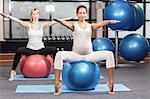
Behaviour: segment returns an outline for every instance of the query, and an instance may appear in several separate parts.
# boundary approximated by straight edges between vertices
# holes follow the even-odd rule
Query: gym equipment
[[[41,55],[37,54],[33,55],[32,55],[25,57],[27,56],[23,56],[20,61],[21,69],[21,73],[25,76],[23,77],[36,78],[48,77],[48,76],[52,70],[53,68],[53,61],[52,57],[48,55],[48,56]]]
[[[140,61],[142,60],[147,56],[149,48],[149,44],[147,39],[143,36],[139,34],[130,34],[128,35],[122,39],[119,45],[119,47],[120,55],[127,60],[134,61]]]
[[[135,4],[133,6],[135,14],[134,16],[134,18],[135,16],[133,26],[128,30],[130,31],[135,31],[141,27],[144,23],[144,11],[143,10],[139,5]]]
[[[134,23],[134,18],[135,20],[134,15],[134,10],[132,4],[126,1],[121,1],[123,0],[119,1],[118,0],[116,1],[109,2],[111,3],[107,5],[104,11],[104,19],[107,20],[118,20],[122,22],[115,24],[109,24],[108,27],[109,27],[113,30],[127,30],[132,27]]]
[[[97,85],[100,80],[100,71],[99,66],[95,63],[82,61],[78,61],[76,62],[68,63],[64,64],[64,67],[62,73],[62,78],[64,83],[69,89],[76,90],[87,90],[94,89],[96,85]]]
[[[114,43],[109,39],[104,37],[102,38],[98,38],[94,40],[93,41],[92,45],[93,43],[93,50],[96,51],[106,50],[111,51],[114,53],[115,53],[115,47]]]

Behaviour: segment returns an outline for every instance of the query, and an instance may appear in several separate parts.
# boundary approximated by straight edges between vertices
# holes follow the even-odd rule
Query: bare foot
[[[114,95],[114,89],[113,91],[114,87],[114,84],[110,84],[109,82],[108,87],[108,92],[110,95]]]
[[[56,83],[55,86],[55,91],[54,95],[57,96],[61,95],[61,85],[62,87],[61,81],[60,81]]]
[[[142,61],[139,61],[139,63],[144,64],[146,62]]]
[[[12,81],[13,81],[16,74],[16,71],[12,70],[10,72],[9,79],[7,80]]]

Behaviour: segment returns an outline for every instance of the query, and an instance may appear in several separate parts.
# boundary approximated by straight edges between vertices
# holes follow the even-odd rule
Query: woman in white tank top
[[[60,51],[56,53],[55,62],[54,60],[55,78],[55,91],[54,95],[60,95],[61,93],[60,89],[61,87],[61,78],[60,80],[62,70],[63,68],[63,61],[67,61],[71,62],[76,61],[80,61],[84,60],[86,61],[97,62],[102,60],[106,60],[106,67],[108,71],[108,75],[109,79],[108,84],[108,93],[110,94],[114,94],[113,90],[114,80],[114,69],[115,65],[114,60],[114,56],[112,52],[110,51],[97,51],[93,52],[92,47],[91,37],[92,35],[92,30],[95,30],[99,28],[108,24],[114,24],[120,21],[114,20],[106,20],[99,23],[90,24],[85,21],[85,19],[87,15],[87,9],[85,6],[81,5],[77,7],[76,14],[78,17],[78,22],[74,23],[70,23],[64,20],[58,19],[53,19],[56,21],[67,27],[71,30],[73,31],[73,46],[72,51]]]
[[[35,8],[33,9],[32,9],[30,14],[31,22],[26,22],[19,19],[15,17],[8,15],[6,15],[0,12],[0,16],[1,15],[10,19],[18,23],[27,29],[28,29],[28,42],[26,47],[19,47],[16,52],[15,55],[15,56],[12,68],[10,72],[9,79],[7,80],[11,81],[13,80],[15,75],[16,75],[16,71],[15,71],[19,62],[19,61],[21,57],[21,55],[26,55],[26,56],[35,54],[50,55],[50,54],[54,56],[55,56],[56,52],[57,52],[56,48],[51,46],[52,47],[45,47],[43,41],[42,42],[43,32],[44,34],[43,29],[44,29],[54,24],[55,23],[56,23],[55,21],[51,21],[43,22],[44,23],[39,22],[39,19],[40,13],[39,9]],[[72,17],[63,19],[64,20],[70,19]]]

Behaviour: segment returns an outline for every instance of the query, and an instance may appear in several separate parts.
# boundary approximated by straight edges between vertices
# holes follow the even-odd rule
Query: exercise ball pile
[[[133,26],[128,30],[132,31],[136,31],[138,29],[143,25],[144,21],[144,12],[142,8],[137,4],[134,4],[133,8],[134,7],[135,16]]]
[[[64,64],[64,67],[62,71],[62,78],[64,83],[69,89],[74,90],[89,90],[94,89],[99,82],[100,80],[100,69],[98,65],[98,64],[90,62],[81,61],[77,61],[77,62],[68,63]]]
[[[92,46],[93,44],[93,50],[96,51],[100,51],[104,50],[113,51],[111,52],[115,53],[115,46],[113,42],[109,39],[105,37],[101,38],[98,38],[94,40],[93,41]]]
[[[41,78],[48,77],[48,76],[52,70],[53,68],[53,58],[52,60],[51,56],[47,56],[36,54],[35,55],[31,55],[26,57],[27,56],[23,56],[21,59],[19,64],[21,65],[21,73],[25,76],[23,77],[32,78]]]
[[[141,7],[136,4],[133,4],[127,1],[119,0],[115,0],[117,1],[111,1],[106,7],[104,11],[104,19],[107,20],[118,20],[122,22],[115,24],[111,24],[107,26],[109,27],[113,30],[125,30],[134,31],[138,29],[143,25],[144,21],[144,13]]]
[[[119,47],[120,55],[125,59],[131,61],[140,61],[144,59],[147,55],[149,50],[149,44],[147,39],[143,36],[139,34],[130,34],[126,36],[121,40],[121,41],[119,45]]]

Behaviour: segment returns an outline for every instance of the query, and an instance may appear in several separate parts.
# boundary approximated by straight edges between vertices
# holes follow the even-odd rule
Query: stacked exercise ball
[[[107,20],[118,20],[122,22],[115,24],[111,24],[107,26],[109,27],[113,30],[127,30],[134,31],[141,27],[143,25],[144,21],[144,13],[141,7],[136,4],[134,4],[134,5],[127,1],[118,0],[114,1],[111,1],[106,7],[104,11],[104,19]]]
[[[132,61],[140,61],[142,60],[147,56],[149,48],[149,44],[147,39],[143,36],[139,34],[132,34],[128,35],[122,39],[119,46],[119,50],[122,57],[127,60]]]
[[[82,61],[78,61],[76,62],[68,63],[64,64],[64,67],[62,71],[62,78],[64,83],[69,89],[74,90],[89,90],[94,89],[99,82],[100,80],[100,69],[98,65],[98,64],[90,62]]]
[[[134,6],[134,13],[135,11],[134,18],[135,16],[134,21],[134,23],[133,26],[128,30],[135,31],[141,27],[143,25],[144,21],[144,13],[143,9],[139,6],[140,5],[134,4],[133,8]]]
[[[105,37],[101,37],[103,38],[98,38],[94,40],[93,41],[92,45],[93,43],[93,50],[96,51],[100,51],[104,50],[113,51],[111,52],[115,53],[115,46],[113,42],[109,39]]]

